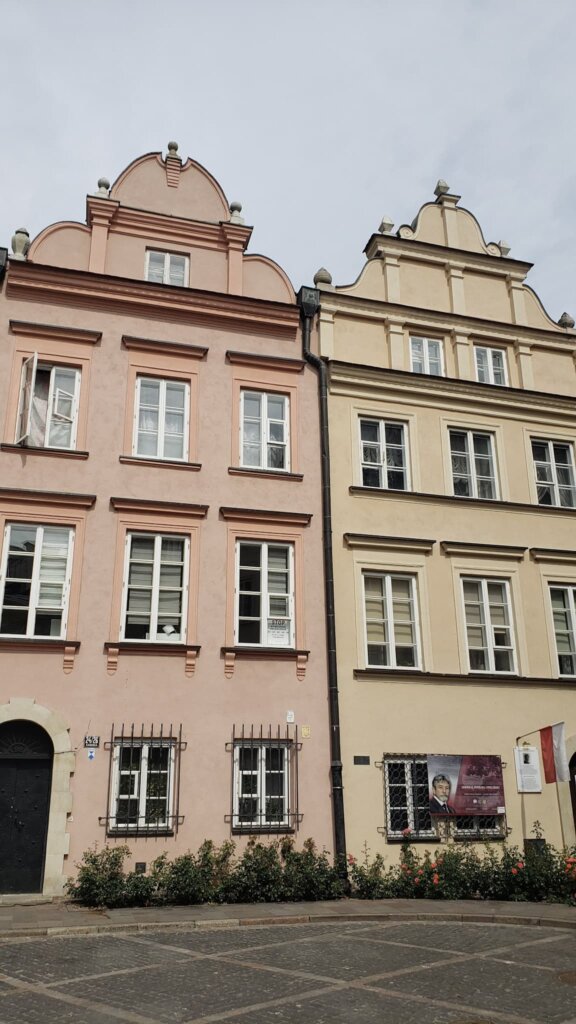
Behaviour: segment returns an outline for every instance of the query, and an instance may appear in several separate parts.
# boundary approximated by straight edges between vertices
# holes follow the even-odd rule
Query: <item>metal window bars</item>
[[[438,831],[437,826],[446,822],[434,822],[429,811],[429,793],[426,755],[388,754],[374,766],[383,769],[385,806],[385,827],[378,830],[391,839],[403,838],[403,830],[410,829],[413,838],[436,838]],[[448,822],[454,839],[468,839],[481,841],[486,838],[503,838],[507,835],[506,819],[503,815],[455,816]]]
[[[234,724],[231,739],[226,745],[226,750],[232,753],[231,813],[226,815],[224,820],[231,825],[232,833],[257,834],[274,834],[295,832],[303,817],[298,808],[298,753],[301,748],[298,738],[297,726],[287,724],[284,730],[279,724],[275,729],[269,724],[267,731],[262,725],[238,728]]]
[[[108,834],[129,836],[168,834],[175,834],[185,818],[179,812],[180,782],[180,755],[187,745],[182,740],[182,725],[175,731],[172,725],[155,727],[152,723],[148,731],[142,724],[139,732],[132,723],[128,730],[123,723],[119,732],[112,726],[110,740],[105,743],[104,748],[110,751],[108,793],[108,814],[99,818],[99,823],[105,826]]]

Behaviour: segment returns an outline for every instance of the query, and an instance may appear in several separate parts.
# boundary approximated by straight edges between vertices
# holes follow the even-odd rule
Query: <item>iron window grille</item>
[[[429,809],[429,794],[427,760],[425,755],[385,754],[382,761],[375,766],[383,770],[385,806],[385,828],[381,829],[389,840],[405,840],[405,830],[410,829],[410,839],[437,839],[437,833]],[[452,820],[454,839],[473,839],[503,838],[506,834],[505,815],[486,815],[482,816],[455,816]]]
[[[225,821],[230,823],[234,833],[259,834],[273,834],[295,832],[302,819],[298,805],[298,755],[301,745],[298,741],[297,727],[287,725],[284,732],[279,725],[274,731],[270,724],[266,733],[263,727],[237,730],[233,727],[232,741],[225,748],[233,754],[232,773],[231,813],[225,816]]]
[[[162,725],[156,729],[152,725],[148,732],[143,726],[138,733],[132,723],[128,732],[123,724],[119,734],[112,725],[111,737],[104,747],[110,751],[108,814],[99,818],[99,823],[106,826],[107,833],[113,835],[173,835],[185,819],[179,812],[180,776],[180,755],[187,745],[182,740],[182,726],[175,732],[171,724],[167,729]]]

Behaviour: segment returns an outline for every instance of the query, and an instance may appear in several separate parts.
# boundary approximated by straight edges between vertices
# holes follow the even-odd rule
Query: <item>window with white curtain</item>
[[[70,366],[40,362],[35,353],[23,362],[15,442],[24,446],[73,450],[76,445],[76,434],[78,414],[78,402],[80,387],[80,370]]]
[[[469,665],[470,672],[512,673],[516,671],[514,642],[508,581],[489,578],[462,577],[462,581]]]
[[[452,429],[449,431],[454,495],[459,496],[486,499],[497,499],[498,495],[492,434],[468,430]]]
[[[152,283],[161,283],[173,286],[185,287],[188,283],[189,259],[186,255],[158,251],[148,250],[146,254],[146,265],[145,272],[146,280]]]
[[[363,576],[366,632],[366,661],[369,666],[404,669],[419,667],[419,648],[415,577],[394,574],[365,572]]]
[[[133,454],[143,457],[182,461],[188,458],[190,387],[188,382],[144,376],[138,376],[136,382],[133,446]]]
[[[15,523],[6,526],[0,580],[1,608],[0,633],[5,636],[46,637],[57,638],[65,637],[74,532],[72,528],[47,525],[35,525]]]
[[[564,676],[576,676],[576,588],[572,586],[566,586],[552,585],[550,589],[550,595],[554,626],[559,675]]]

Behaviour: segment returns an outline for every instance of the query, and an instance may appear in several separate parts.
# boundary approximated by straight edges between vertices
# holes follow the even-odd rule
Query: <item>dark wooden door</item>
[[[53,748],[50,740],[45,732],[33,723],[23,722],[13,722],[0,726],[0,893],[33,893],[42,891],[51,784]]]

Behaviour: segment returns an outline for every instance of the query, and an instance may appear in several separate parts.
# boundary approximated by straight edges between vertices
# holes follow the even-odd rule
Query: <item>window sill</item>
[[[290,826],[276,826],[272,825],[268,826],[254,826],[250,827],[238,826],[233,826],[231,830],[233,835],[294,835],[296,831],[294,827]]]
[[[405,669],[373,668],[357,668],[353,670],[353,679],[387,679],[402,682],[407,678],[410,682],[413,678],[420,683],[459,685],[476,685],[481,684],[503,686],[507,685],[531,687],[547,687],[576,688],[576,677],[533,677],[504,673],[450,673],[428,672],[418,669]]]
[[[170,828],[165,829],[161,828],[155,829],[151,829],[107,828],[106,835],[111,838],[137,838],[174,837],[176,833],[174,829]]]
[[[384,836],[387,844],[394,845],[400,845],[404,843],[409,843],[409,845],[429,845],[432,843],[437,844],[441,841],[438,835],[432,835],[424,837],[411,835],[407,837],[387,835],[385,829],[381,828],[377,830]],[[469,843],[502,842],[506,839],[506,835],[495,835],[483,833],[479,833],[476,835],[455,835],[451,837],[456,843]]]
[[[80,641],[69,640],[60,638],[41,637],[37,638],[19,637],[9,637],[1,636],[0,641],[0,651],[21,652],[29,653],[34,652],[44,653],[53,652],[63,654],[63,672],[68,675],[74,667],[75,656],[80,646]]]
[[[185,658],[185,672],[186,676],[192,676],[195,670],[197,657],[201,649],[200,645],[189,645],[179,642],[114,641],[104,642],[104,649],[107,655],[107,670],[109,675],[115,674],[120,654],[152,656],[180,656]]]
[[[229,467],[227,472],[231,475],[246,476],[252,478],[257,478],[261,477],[297,481],[303,481],[303,474],[299,473],[293,473],[289,471],[242,467]]]
[[[133,456],[126,456],[122,455],[118,457],[120,463],[132,465],[142,465],[148,467],[152,467],[173,468],[183,470],[198,471],[202,469],[202,464],[193,462],[184,461]]]
[[[60,457],[84,460],[89,457],[89,451],[64,449],[52,447],[44,447],[23,445],[7,443],[0,443],[0,450],[13,454],[25,454],[56,457]]]
[[[221,651],[224,658],[224,669],[226,678],[231,678],[234,672],[236,658],[263,660],[282,660],[295,661],[297,677],[300,681],[304,679],[310,650],[302,650],[291,648],[284,648],[264,646],[222,646]]]

